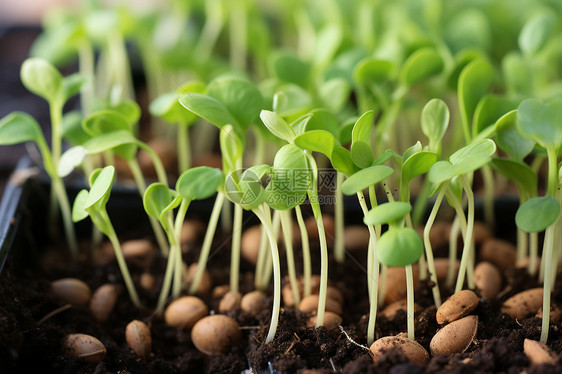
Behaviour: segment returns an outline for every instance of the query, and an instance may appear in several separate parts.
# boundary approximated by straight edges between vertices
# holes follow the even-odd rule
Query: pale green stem
[[[450,289],[454,283],[455,273],[458,245],[458,236],[460,232],[460,220],[458,214],[453,221],[450,231],[449,244],[449,262],[447,278],[446,284]]]
[[[218,38],[223,27],[223,24],[221,12],[221,1],[208,1],[204,3],[206,7],[205,12],[206,15],[205,22],[195,49],[195,56],[197,56],[203,61],[207,61],[209,56],[210,56]],[[219,8],[217,10],[217,4]]]
[[[373,225],[367,225],[370,236],[367,258],[367,279],[369,298],[370,303],[369,318],[367,330],[367,341],[369,346],[374,342],[375,336],[375,328],[378,304],[378,294],[379,268],[380,268],[378,259],[376,255],[376,242],[378,238],[375,229]],[[364,215],[368,214],[368,210],[362,190],[357,192],[358,199]]]
[[[174,280],[173,297],[178,298],[180,294],[183,283],[183,262],[181,248],[181,231],[185,217],[191,201],[192,200],[183,199],[178,209],[175,220],[173,228],[173,245],[176,257],[175,261]]]
[[[338,263],[343,263],[345,259],[344,232],[344,210],[343,193],[341,189],[344,179],[344,174],[340,172],[336,172],[336,180],[335,203],[334,209],[335,219],[335,231],[334,252],[335,258]]]
[[[178,137],[177,141],[178,163],[178,175],[190,168],[191,164],[190,150],[189,131],[189,126],[184,124],[178,124]]]
[[[371,209],[377,206],[378,206],[377,198],[376,195],[375,186],[371,185],[368,190],[369,192],[369,198],[371,206]],[[382,225],[375,225],[375,230],[377,239],[380,238],[382,229]]]
[[[269,331],[265,343],[268,344],[274,339],[278,323],[280,306],[281,292],[281,276],[279,256],[276,237],[273,231],[269,210],[266,206],[262,206],[253,210],[260,220],[268,236],[270,246],[273,265],[274,277],[274,289],[272,314]]]
[[[516,258],[518,262],[528,256],[528,239],[529,237],[527,233],[523,231],[519,228],[517,228],[517,256]],[[520,192],[520,204],[523,204],[526,200],[525,194],[522,192]]]
[[[243,208],[239,205],[235,203],[234,210],[234,218],[232,235],[231,252],[230,280],[230,291],[234,292],[238,292],[239,286],[240,253],[241,237],[242,230]]]
[[[395,200],[391,190],[387,183],[383,183],[383,186],[385,190],[387,197],[388,201],[390,202],[394,202]]]
[[[448,187],[448,182],[445,182],[441,188],[434,204],[431,211],[425,226],[423,234],[424,243],[427,259],[428,266],[430,274],[430,278],[434,285],[432,288],[433,297],[436,308],[439,308],[441,304],[441,298],[438,283],[437,275],[435,267],[433,254],[432,247],[429,236],[431,228],[435,220],[438,211],[446,191]]]
[[[414,285],[413,276],[412,265],[407,265],[405,268],[406,273],[407,291],[407,322],[408,338],[411,340],[415,340],[414,315]]]
[[[57,101],[49,102],[51,126],[51,148],[52,162],[56,169],[58,166],[62,148],[62,111],[63,105]],[[49,212],[50,231],[52,236],[56,236],[57,206],[61,203],[57,201],[57,193],[53,187],[50,191]]]
[[[484,215],[485,221],[489,228],[493,229],[495,224],[494,203],[494,192],[495,186],[494,176],[490,165],[484,165],[481,169],[485,189],[484,202]]]
[[[304,297],[305,297],[311,294],[311,263],[310,246],[308,234],[299,204],[294,208],[295,210],[298,224],[301,236],[301,241],[303,260],[304,291],[303,293]]]
[[[165,257],[167,257],[169,252],[169,244],[167,240],[164,232],[158,220],[153,217],[149,216],[149,220],[162,254]],[[142,197],[146,189],[146,184],[139,165],[138,165],[137,159],[133,158],[128,161],[129,169],[130,169],[142,199]]]
[[[78,48],[79,58],[79,68],[80,74],[89,80],[84,84],[81,90],[80,100],[82,111],[86,117],[91,113],[92,109],[91,107],[94,101],[95,97],[94,79],[95,69],[94,67],[95,61],[94,51],[89,41],[85,38],[83,38],[80,43]]]
[[[221,219],[221,229],[225,232],[231,232],[233,229],[232,218],[233,214],[232,209],[233,204],[230,200],[226,199],[225,198],[223,205]]]
[[[267,251],[267,235],[264,228],[262,224],[260,227],[260,240],[256,265],[254,281],[254,285],[257,290],[265,290],[262,284],[263,275],[264,271],[266,255]]]
[[[466,271],[467,273],[468,260],[471,255],[471,251],[473,239],[474,215],[474,198],[473,193],[467,181],[465,176],[461,176],[460,180],[467,197],[468,203],[468,208],[467,227],[461,259],[455,290],[456,293],[462,290]],[[469,279],[469,288],[474,288],[470,281]]]
[[[292,239],[292,225],[290,211],[281,211],[281,224],[286,252],[287,260],[287,267],[288,271],[291,290],[295,301],[295,305],[298,306],[300,303],[300,293],[298,288],[295,265],[293,248]]]
[[[139,147],[146,151],[151,159],[153,163],[157,176],[159,182],[165,184],[163,185],[169,186],[166,171],[160,159],[156,153],[146,144],[142,142],[138,142]]]
[[[271,251],[267,251],[267,255],[265,261],[263,280],[263,284],[264,290],[269,285],[273,269],[271,255]],[[273,214],[273,221],[272,225],[273,227],[273,231],[275,238],[279,238],[280,222],[280,211],[275,210]]]
[[[548,338],[550,318],[551,288],[551,282],[554,264],[553,260],[554,240],[554,233],[555,223],[546,229],[543,253],[543,263],[545,263],[545,272],[543,288],[543,307],[540,343],[546,344]]]
[[[230,22],[230,60],[232,67],[241,71],[245,71],[246,67],[247,43],[247,13],[244,1],[236,1],[232,0],[228,3],[232,4]]]
[[[192,295],[197,292],[205,270],[209,253],[211,248],[212,242],[215,234],[218,221],[225,197],[226,196],[220,190],[217,195],[209,221],[200,254],[196,273],[189,289],[189,294]]]
[[[99,212],[100,218],[104,221],[106,226],[108,230],[108,236],[113,246],[116,257],[120,270],[131,300],[136,307],[141,308],[142,306],[138,297],[133,281],[131,277],[123,254],[121,248],[120,243],[115,232],[108,215],[107,216],[107,211],[103,210]]]
[[[169,292],[171,285],[174,268],[175,256],[173,256],[173,248],[171,248],[172,252],[168,258],[164,276],[162,286],[158,300],[156,310],[156,314],[160,315],[163,311]]]

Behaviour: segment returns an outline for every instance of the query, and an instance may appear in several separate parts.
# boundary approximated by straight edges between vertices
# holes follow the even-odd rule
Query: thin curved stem
[[[293,248],[292,239],[292,224],[291,220],[290,211],[281,211],[281,226],[285,245],[287,260],[287,267],[288,271],[291,290],[295,301],[295,305],[298,306],[300,303],[300,293],[298,288],[295,265]]]
[[[464,243],[460,266],[455,289],[455,293],[461,291],[463,286],[465,275],[467,269],[469,256],[471,256],[471,251],[473,239],[474,215],[474,198],[473,193],[467,181],[465,176],[463,175],[460,180],[467,197],[468,203],[468,207],[467,228]],[[469,288],[473,288],[473,286],[469,283]]]
[[[412,265],[407,265],[405,268],[406,273],[407,293],[407,322],[408,338],[411,340],[415,340],[414,315],[414,285],[413,276]]]
[[[239,286],[240,253],[241,238],[242,230],[243,208],[239,205],[235,203],[234,210],[234,216],[232,236],[231,251],[230,281],[230,291],[238,292]]]
[[[345,259],[344,232],[344,210],[343,193],[341,187],[345,178],[344,174],[340,172],[336,172],[336,180],[335,201],[334,209],[335,219],[335,229],[334,252],[335,258],[338,263],[343,263]]]
[[[303,260],[304,293],[303,291],[304,298],[305,297],[311,294],[311,263],[310,246],[308,234],[301,210],[299,204],[294,208],[296,213],[297,221],[301,235],[301,241]]]
[[[178,175],[179,175],[191,167],[191,152],[189,136],[189,126],[181,123],[178,125],[177,144],[178,166]]]

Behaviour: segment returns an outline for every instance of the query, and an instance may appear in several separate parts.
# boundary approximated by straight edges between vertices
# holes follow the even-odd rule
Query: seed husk
[[[192,342],[199,351],[208,355],[215,355],[227,353],[235,343],[241,340],[242,335],[239,329],[238,323],[233,319],[224,315],[217,314],[217,315],[208,316],[198,321],[193,328],[191,332]]]
[[[255,315],[260,312],[263,308],[263,304],[266,296],[262,291],[257,290],[248,293],[243,296],[240,304],[240,308],[246,313],[250,314]]]
[[[127,325],[125,335],[126,333],[126,340],[128,344],[138,356],[144,359],[150,355],[152,344],[151,333],[150,328],[143,322],[138,320],[134,320]]]
[[[107,321],[109,317],[115,306],[117,300],[118,294],[118,290],[116,285],[110,284],[104,284],[97,289],[92,296],[90,303],[90,309],[95,319],[99,322],[103,323]]]
[[[193,296],[184,296],[174,301],[166,308],[164,316],[166,324],[172,327],[189,329],[199,320],[208,314],[208,308],[202,300]]]
[[[510,315],[513,319],[521,320],[531,315],[535,315],[540,307],[542,306],[543,298],[543,288],[536,288],[528,290],[519,293],[506,300],[501,307],[501,312]]]
[[[479,303],[479,298],[472,290],[461,290],[453,295],[440,306],[436,313],[436,319],[439,324],[444,324],[463,318],[475,310]]]
[[[550,364],[555,364],[556,360],[550,349],[545,345],[541,342],[529,339],[524,339],[524,351],[531,365]]]
[[[103,360],[106,354],[106,349],[102,342],[92,336],[85,334],[69,334],[64,339],[62,349],[67,356],[76,357],[86,362],[95,364]]]
[[[220,313],[228,313],[231,311],[240,307],[242,296],[240,292],[232,291],[228,291],[222,298],[219,304],[219,308],[218,308]]]
[[[64,278],[51,282],[51,291],[56,297],[65,302],[77,306],[87,306],[91,297],[91,291],[88,285],[84,282],[75,278]]]
[[[430,348],[432,356],[441,355],[449,355],[464,352],[471,344],[477,332],[478,326],[478,316],[471,315],[452,322],[441,329],[435,334],[430,343]]]
[[[384,354],[390,350],[395,350],[399,352],[409,359],[413,363],[420,365],[426,365],[429,360],[429,353],[418,343],[405,337],[397,336],[387,336],[377,340],[371,345],[370,350],[373,356],[374,362],[377,362]]]
[[[474,282],[482,297],[486,299],[491,300],[495,299],[501,290],[502,282],[502,278],[501,273],[492,263],[485,261],[479,263],[476,267],[474,271]]]

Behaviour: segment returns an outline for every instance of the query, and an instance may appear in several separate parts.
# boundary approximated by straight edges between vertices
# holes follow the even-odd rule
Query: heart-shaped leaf
[[[522,230],[530,233],[543,231],[548,227],[556,222],[560,213],[560,203],[554,198],[550,196],[543,197],[535,197],[528,200],[520,206],[516,213],[515,220],[518,227]]]
[[[343,183],[341,188],[343,193],[346,195],[352,195],[367,188],[383,181],[393,174],[393,169],[387,166],[381,165],[376,165],[361,170],[348,177]]]
[[[547,149],[550,148],[558,149],[562,144],[562,98],[555,98],[546,103],[538,99],[526,99],[520,104],[517,113],[517,124],[520,131],[524,136]]]
[[[439,145],[448,127],[450,115],[449,110],[446,103],[440,99],[432,99],[423,108],[421,116],[421,128],[424,134],[430,141],[430,149],[434,149],[433,145]]]
[[[361,141],[366,142],[364,143],[371,144],[371,131],[374,125],[374,111],[367,111],[356,121],[353,127],[352,134],[352,142]]]
[[[40,58],[29,58],[24,61],[21,67],[20,75],[23,85],[31,92],[45,99],[50,103],[59,102],[61,105],[64,98],[63,78],[59,71],[55,67],[45,60]]]
[[[379,261],[383,264],[390,267],[405,266],[410,265],[418,261],[423,251],[423,243],[421,237],[414,229],[408,228],[397,228],[387,231],[382,235],[377,243],[377,249],[376,254]]]
[[[329,132],[324,130],[312,130],[304,133],[298,136],[294,140],[294,144],[303,149],[312,151],[319,152],[325,155],[329,158],[331,158],[334,147],[336,143],[335,137]]]
[[[415,84],[439,73],[442,71],[444,66],[443,61],[439,54],[433,48],[423,48],[418,50],[408,57],[408,58],[404,63],[400,72],[400,79],[403,85],[409,87]]]
[[[258,116],[263,106],[263,99],[261,93],[251,82],[243,79],[231,77],[221,77],[210,82],[207,88],[207,94],[222,103],[230,114],[235,118],[237,123],[241,126],[244,132]]]
[[[38,142],[43,137],[41,129],[39,125],[35,119],[26,113],[20,112],[13,112],[0,120],[0,145],[12,145],[30,141],[33,142]]]
[[[396,201],[394,202],[388,202],[377,206],[373,208],[365,215],[364,219],[364,223],[368,225],[378,225],[385,224],[394,225],[402,221],[407,214],[411,211],[412,207],[410,203],[404,202]]]
[[[182,198],[189,200],[198,200],[205,199],[213,195],[222,184],[223,182],[223,175],[220,169],[203,166],[190,168],[181,174],[176,183],[176,190]]]
[[[144,208],[148,215],[158,220],[166,227],[165,217],[167,212],[168,212],[180,205],[182,198],[177,192],[169,188],[165,185],[161,183],[153,183],[147,187],[143,196],[143,202]]]
[[[522,136],[517,127],[517,111],[514,110],[507,113],[496,122],[496,142],[499,147],[515,160],[519,161],[523,161],[524,158],[531,153],[535,146],[535,142]]]

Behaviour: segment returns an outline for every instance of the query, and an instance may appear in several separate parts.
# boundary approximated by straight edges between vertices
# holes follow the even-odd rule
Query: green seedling
[[[375,338],[375,327],[378,303],[379,261],[376,252],[376,248],[381,229],[380,225],[367,225],[370,235],[370,239],[367,256],[367,280],[370,304],[369,319],[367,331],[367,341],[369,345],[373,343]],[[351,195],[356,194],[365,217],[368,213],[368,209],[363,192],[363,190],[383,181],[393,174],[393,169],[387,166],[381,165],[376,165],[357,172],[344,181],[341,188],[344,195]]]
[[[109,199],[113,182],[115,171],[114,166],[108,166],[102,169],[96,169],[90,177],[90,191],[85,190],[81,190],[75,199],[72,211],[72,218],[74,222],[81,221],[89,216],[96,227],[109,238],[113,246],[120,270],[122,275],[131,300],[135,306],[140,308],[142,306],[139,299],[131,277],[117,236],[106,209],[106,205]]]
[[[525,138],[518,132],[516,121],[517,111],[514,110],[501,117],[496,123],[496,141],[499,147],[512,158],[494,158],[490,165],[497,171],[516,183],[519,190],[519,194],[520,204],[523,204],[530,198],[538,196],[538,179],[537,175],[528,165],[524,163],[524,158],[532,152],[535,145],[535,142]],[[538,252],[538,237],[537,233],[530,233],[530,239],[529,274],[535,275],[537,266]],[[517,236],[517,259],[521,260],[527,256],[528,248],[528,238],[526,233],[518,227]]]
[[[562,99],[555,99],[545,102],[538,99],[526,99],[519,106],[517,113],[517,126],[522,135],[546,149],[548,158],[548,167],[547,196],[531,198],[521,205],[516,216],[516,223],[523,231],[530,232],[542,231],[546,227],[545,239],[543,249],[543,262],[545,263],[542,325],[540,342],[547,343],[550,318],[550,296],[557,262],[553,257],[555,237],[555,232],[559,221],[560,201],[559,184],[559,168],[557,159],[562,143],[562,129],[560,125],[562,118]]]
[[[206,87],[202,82],[196,81],[192,81],[184,85],[176,91],[161,95],[150,104],[149,110],[152,115],[161,117],[168,123],[177,125],[177,139],[178,161],[179,174],[191,167],[191,150],[189,136],[189,128],[194,123],[197,118],[193,113],[185,110],[178,101],[182,94],[189,92],[202,93]]]
[[[429,171],[428,176],[430,182],[434,185],[436,190],[441,186],[442,191],[446,189],[442,185],[442,184],[455,178],[459,179],[461,185],[467,197],[468,203],[468,218],[466,228],[464,229],[465,235],[464,245],[455,289],[455,293],[460,291],[463,285],[469,261],[472,257],[473,241],[474,211],[474,196],[467,179],[466,174],[471,173],[485,165],[491,161],[491,156],[496,152],[496,145],[491,139],[483,139],[470,144],[460,149],[449,157],[449,161],[439,161],[434,164]],[[451,193],[450,203],[452,203],[459,217],[465,217],[460,200],[460,194],[456,193]],[[472,268],[470,266],[468,276],[469,288],[473,288]],[[449,268],[454,268],[454,258],[457,256],[450,256]]]
[[[421,239],[415,230],[404,226],[404,222],[405,216],[411,211],[411,204],[403,202],[390,202],[380,205],[370,210],[364,218],[365,224],[372,225],[389,224],[389,229],[380,238],[377,244],[377,250],[376,254],[379,261],[386,266],[404,266],[406,271],[407,291],[407,312],[408,338],[414,341],[414,290],[412,264],[418,261],[423,252],[423,244]]]

